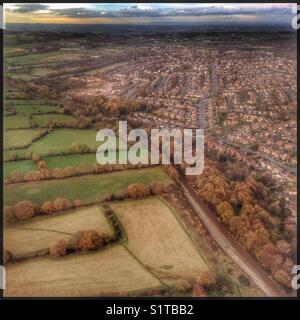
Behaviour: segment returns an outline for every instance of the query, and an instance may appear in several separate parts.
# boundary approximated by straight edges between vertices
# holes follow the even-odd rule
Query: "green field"
[[[37,170],[37,169],[33,161],[29,160],[19,160],[21,161],[16,161],[4,162],[3,167],[3,176],[6,177],[11,173],[11,172],[16,171],[23,174],[28,173],[26,172]]]
[[[41,131],[41,129],[21,129],[19,130],[10,130],[4,131],[4,149],[17,148],[15,149],[24,147],[30,143],[34,138],[38,136]],[[22,149],[22,152],[29,149],[30,148],[25,148],[27,149]]]
[[[59,156],[55,156],[45,157],[44,159],[46,162],[48,168],[52,169],[57,168],[76,167],[82,165],[92,165],[97,163],[96,157],[96,153],[94,151],[93,153],[83,154],[76,154]],[[121,157],[125,156],[127,152],[125,151],[116,151],[117,154],[116,157]]]
[[[79,154],[60,156],[45,157],[44,159],[46,162],[48,168],[52,169],[57,168],[76,167],[80,165],[92,165],[96,163],[96,154],[94,153],[90,153],[88,154]]]
[[[45,76],[55,71],[55,69],[51,69],[51,68],[44,66],[46,67],[41,67],[33,68],[30,72],[32,76],[38,77]]]
[[[103,200],[103,199],[111,194],[115,194],[124,189],[131,183],[144,183],[148,184],[154,181],[159,181],[167,184],[171,183],[171,179],[160,168],[157,167],[153,168],[121,171],[98,175],[87,175],[57,180],[52,180],[14,185],[7,185],[4,189],[4,204],[13,204],[23,200],[31,200],[37,203],[41,204],[46,201],[55,199],[58,197],[65,197],[71,200],[79,199],[86,203],[92,203]]]
[[[33,115],[32,118],[38,126],[43,127],[45,127],[49,125],[49,123],[54,122],[60,123],[61,122],[70,122],[76,119],[72,116],[61,114],[43,114],[41,115]]]
[[[59,107],[50,105],[34,104],[18,104],[14,106],[14,108],[18,114],[35,114],[42,113],[55,112],[59,112]]]
[[[44,101],[40,99],[13,99],[11,102],[15,105],[40,105],[44,104]]]
[[[58,154],[65,151],[68,151],[68,148],[74,143],[87,145],[88,147],[96,149],[99,145],[99,142],[96,141],[96,130],[92,129],[75,129],[63,128],[59,128],[54,130],[42,138],[38,140],[31,145],[27,148],[21,150],[17,150],[12,153],[21,156],[25,156],[30,153],[41,155]],[[11,144],[18,145],[15,141],[13,134],[10,139]],[[7,157],[10,152],[5,155]],[[39,130],[37,129],[31,129],[34,130]]]
[[[4,129],[11,129],[26,128],[30,128],[30,123],[27,117],[20,115],[13,115],[9,116],[5,116],[3,119]]]
[[[40,63],[46,62],[48,57],[50,57],[54,55],[57,55],[57,51],[52,51],[54,52],[38,53],[29,53],[29,54],[12,57],[6,57],[5,62],[10,65],[12,64],[21,65],[34,65]]]

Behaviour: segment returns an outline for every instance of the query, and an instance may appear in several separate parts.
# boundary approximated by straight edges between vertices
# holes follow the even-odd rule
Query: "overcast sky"
[[[27,3],[16,4],[4,4],[6,23],[80,23],[84,24],[91,23],[136,24],[182,23],[221,22],[228,23],[233,22],[268,23],[272,22],[277,23],[289,23],[292,16],[292,8],[296,4],[278,3],[268,3],[262,4],[256,3],[206,3],[208,4],[170,3],[147,3],[143,4],[125,3],[120,4],[114,3],[101,4],[93,3]]]

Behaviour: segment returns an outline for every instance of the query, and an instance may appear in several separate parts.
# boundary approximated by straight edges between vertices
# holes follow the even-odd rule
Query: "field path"
[[[258,264],[237,242],[219,222],[216,217],[205,204],[201,198],[196,193],[182,178],[179,182],[184,191],[185,196],[193,209],[197,214],[211,235],[220,246],[248,275],[259,288],[269,297],[283,297],[287,296],[284,290],[268,275],[264,271]]]

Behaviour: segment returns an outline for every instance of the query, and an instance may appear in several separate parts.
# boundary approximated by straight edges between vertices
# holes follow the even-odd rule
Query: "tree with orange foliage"
[[[140,198],[145,197],[149,195],[150,195],[150,190],[149,186],[146,185],[142,183],[137,183],[133,184],[130,184],[127,188],[127,192],[129,197],[134,198]]]
[[[36,181],[40,180],[40,172],[38,171],[31,171],[27,173],[26,174],[24,178],[25,181]]]
[[[292,250],[291,245],[285,240],[280,240],[276,242],[276,247],[280,254],[284,255],[285,256],[289,256],[291,254]]]
[[[274,278],[277,282],[286,287],[289,288],[291,287],[291,278],[287,272],[282,269],[278,269],[273,275]]]
[[[85,250],[94,250],[99,248],[103,246],[104,242],[100,235],[94,230],[89,230],[85,231],[80,231],[78,232],[71,238],[69,244],[70,242],[71,247],[78,250],[78,249]]]
[[[44,160],[40,160],[39,162],[38,160],[38,169],[41,170],[46,169],[46,162]]]
[[[217,207],[217,212],[221,218],[223,223],[228,226],[230,222],[230,221],[235,215],[234,211],[231,205],[226,201],[222,201]]]
[[[216,276],[210,271],[202,271],[198,276],[196,280],[196,282],[200,284],[201,286],[206,287],[210,286],[216,283]]]
[[[45,201],[41,207],[41,209],[43,213],[48,215],[53,213],[54,211],[55,213],[55,209],[51,201],[46,201],[46,203]]]
[[[152,194],[155,195],[157,195],[165,193],[170,191],[170,186],[166,185],[162,184],[164,183],[156,182],[152,182],[150,185],[150,189]]]
[[[37,206],[35,204],[28,200],[25,200],[18,203],[13,207],[14,215],[18,220],[27,220],[31,218],[36,214],[37,214],[38,210]]]
[[[55,258],[65,256],[67,252],[68,246],[69,246],[67,241],[63,240],[58,240],[52,247],[51,245],[50,251],[50,255]]]
[[[60,197],[56,199],[55,199],[53,203],[54,210],[57,211],[61,211],[66,210],[72,207],[72,205],[70,201],[69,200],[65,198]]]
[[[81,200],[77,199],[73,201],[75,207],[79,207],[83,205],[81,204],[83,204]]]
[[[16,171],[12,171],[10,174],[10,178],[12,183],[16,183],[23,182],[24,180],[24,176],[20,173]]]

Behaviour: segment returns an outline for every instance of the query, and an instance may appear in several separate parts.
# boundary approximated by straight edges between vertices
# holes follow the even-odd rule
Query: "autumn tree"
[[[216,283],[216,276],[210,271],[204,271],[200,273],[197,278],[196,281],[198,283],[202,286],[204,287],[208,287]]]
[[[145,197],[149,195],[150,195],[150,190],[149,186],[146,185],[142,183],[136,183],[134,184],[130,184],[127,189],[128,196],[132,198],[140,198]]]
[[[71,247],[78,250],[78,249],[87,250],[94,250],[99,248],[103,246],[104,242],[100,235],[94,230],[89,230],[85,231],[80,231],[78,232],[71,238],[69,244],[70,242]]]
[[[68,242],[65,240],[58,240],[52,247],[51,245],[50,251],[50,255],[55,258],[65,256],[67,252],[68,246]]]
[[[10,174],[10,178],[12,183],[17,183],[22,182],[24,181],[24,177],[22,173],[21,175],[21,173],[16,171],[12,171]]]
[[[230,222],[230,221],[235,215],[234,211],[231,205],[226,201],[222,201],[217,207],[217,212],[221,218],[223,223],[228,226]]]
[[[66,210],[72,207],[72,206],[71,202],[68,199],[60,197],[56,199],[53,202],[53,207],[55,211],[61,211]]]
[[[155,195],[157,195],[165,193],[170,191],[170,186],[164,184],[159,182],[152,182],[150,185],[150,189],[152,194]]]
[[[31,218],[36,214],[37,214],[38,210],[37,206],[35,204],[28,200],[25,200],[18,203],[13,207],[14,215],[18,220],[27,220]]]
[[[282,269],[280,269],[276,271],[273,276],[276,281],[282,285],[288,288],[292,287],[291,286],[291,278],[287,272]]]
[[[53,213],[55,210],[55,209],[51,201],[47,201],[43,203],[41,207],[41,210],[43,213],[48,215]]]
[[[291,245],[285,240],[280,240],[276,242],[276,247],[280,254],[282,254],[284,256],[289,256],[291,254],[292,250]]]

